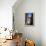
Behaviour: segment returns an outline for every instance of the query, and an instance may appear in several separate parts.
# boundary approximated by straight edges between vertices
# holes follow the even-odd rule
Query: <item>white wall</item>
[[[42,39],[41,38],[42,42],[42,46],[46,46],[46,0],[42,0],[41,5],[41,37]]]
[[[35,41],[36,46],[41,46],[41,25],[40,21],[41,11],[41,1],[39,0],[22,0],[24,1],[20,3],[22,4],[18,5],[17,9],[16,7],[13,8],[15,17],[15,28],[19,31],[17,32],[22,32],[23,33],[25,38],[31,39]],[[25,13],[28,12],[34,12],[34,25],[33,26],[29,26],[25,25]],[[14,6],[16,6],[15,4]],[[16,8],[16,9],[15,10],[15,8]]]
[[[0,0],[0,27],[6,27],[10,29],[12,28],[12,7],[16,1],[17,0]]]

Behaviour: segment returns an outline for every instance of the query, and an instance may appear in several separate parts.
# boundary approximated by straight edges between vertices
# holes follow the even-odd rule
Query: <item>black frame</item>
[[[25,13],[25,24],[28,25],[34,25],[33,22],[33,13]]]

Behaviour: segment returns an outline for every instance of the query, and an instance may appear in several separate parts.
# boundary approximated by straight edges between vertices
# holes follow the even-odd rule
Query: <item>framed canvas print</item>
[[[33,25],[33,13],[25,13],[25,24],[28,25]]]

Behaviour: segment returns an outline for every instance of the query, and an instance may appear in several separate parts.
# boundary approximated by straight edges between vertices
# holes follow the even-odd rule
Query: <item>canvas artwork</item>
[[[33,25],[33,13],[25,13],[25,24],[28,25]]]

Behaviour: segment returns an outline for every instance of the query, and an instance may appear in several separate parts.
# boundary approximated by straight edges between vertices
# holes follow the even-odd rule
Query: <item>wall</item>
[[[41,5],[41,34],[42,46],[46,46],[46,0],[42,0]]]
[[[15,0],[0,0],[0,27],[6,27],[10,29],[12,28],[12,8],[13,4],[17,1]]]
[[[40,20],[41,12],[41,0],[24,0],[21,2],[22,3],[17,6],[19,7],[13,7],[14,16],[15,18],[14,17],[15,21],[14,24],[15,22],[15,29],[19,30],[18,31],[18,32],[22,32],[24,37],[25,38],[29,39],[34,40],[34,41],[36,45],[37,46],[41,46],[41,23],[40,22],[41,18]],[[32,27],[31,25],[29,26],[25,25],[25,13],[28,12],[33,12],[34,14],[34,25]],[[15,4],[14,6],[16,6]],[[18,2],[19,2],[19,1],[18,0]]]

